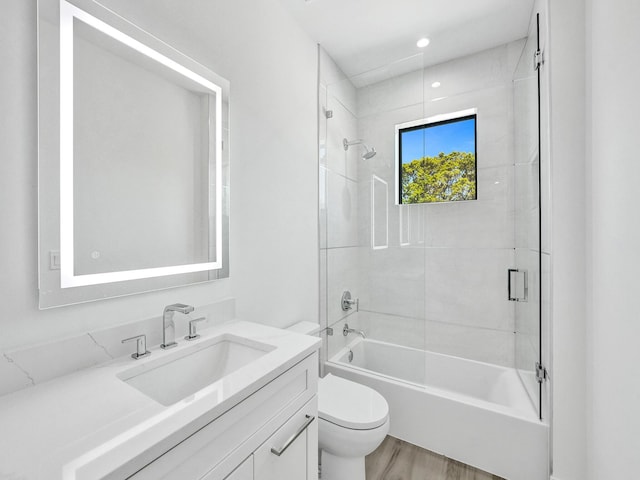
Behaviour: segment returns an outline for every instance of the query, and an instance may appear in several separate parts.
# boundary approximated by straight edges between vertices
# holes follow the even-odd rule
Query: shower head
[[[375,149],[375,148],[372,147],[369,151],[365,145],[365,152],[362,156],[362,157],[364,160],[368,160],[374,157],[377,153]]]
[[[361,156],[364,160],[368,160],[374,157],[377,153],[374,147],[370,149],[364,144],[363,140],[357,139],[359,140],[348,141],[345,137],[343,140],[343,147],[346,152],[350,146],[357,145],[361,145],[365,148],[365,153]]]

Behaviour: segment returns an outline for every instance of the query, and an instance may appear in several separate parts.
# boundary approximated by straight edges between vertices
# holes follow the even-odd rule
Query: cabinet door
[[[263,444],[254,452],[254,480],[313,480],[317,479],[317,410],[315,399],[295,414]]]
[[[253,455],[248,458],[235,470],[228,476],[223,480],[253,480]],[[207,480],[207,477],[204,477],[203,480]]]

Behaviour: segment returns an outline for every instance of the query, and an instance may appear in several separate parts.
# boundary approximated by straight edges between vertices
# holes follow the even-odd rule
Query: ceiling
[[[354,76],[422,52],[425,67],[494,47],[526,36],[534,0],[298,0],[280,0],[305,31],[327,51],[347,76]],[[428,47],[421,49],[416,46],[416,41],[422,37],[427,37],[432,41]]]

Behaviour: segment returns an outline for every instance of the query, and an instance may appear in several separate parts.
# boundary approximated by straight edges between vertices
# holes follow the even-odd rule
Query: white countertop
[[[81,480],[96,479],[109,474],[116,468],[139,457],[154,458],[220,415],[319,348],[320,339],[249,322],[235,321],[202,331],[202,337],[193,342],[181,341],[176,348],[165,351],[156,346],[149,357],[135,361],[128,356],[10,394],[0,398],[0,480],[44,480],[52,479]],[[119,379],[117,375],[136,366],[176,353],[225,332],[277,347],[258,360],[239,369],[193,395],[170,406],[163,406]]]

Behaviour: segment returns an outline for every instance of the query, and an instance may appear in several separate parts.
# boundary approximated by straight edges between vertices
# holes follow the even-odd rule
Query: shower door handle
[[[508,301],[527,302],[528,300],[528,273],[526,270],[512,269],[508,269]]]

